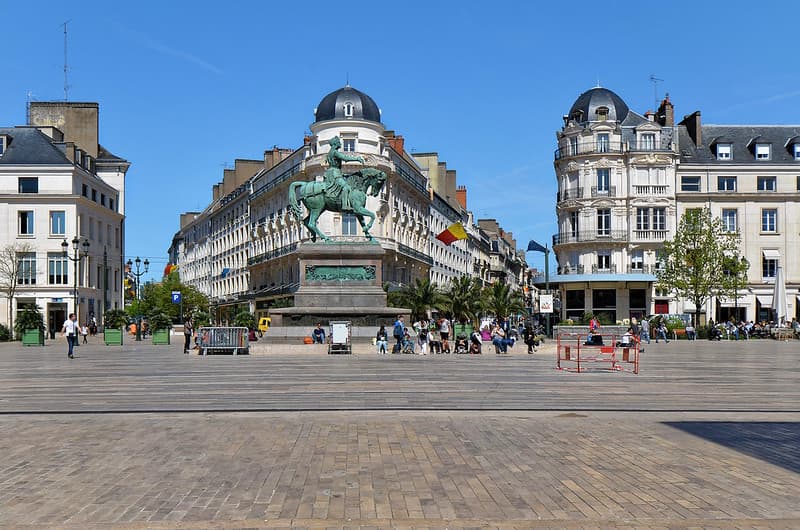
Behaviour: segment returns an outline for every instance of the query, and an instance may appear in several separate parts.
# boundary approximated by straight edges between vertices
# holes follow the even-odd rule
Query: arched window
[[[344,113],[345,117],[353,117],[353,107],[352,103],[348,102],[344,104]]]

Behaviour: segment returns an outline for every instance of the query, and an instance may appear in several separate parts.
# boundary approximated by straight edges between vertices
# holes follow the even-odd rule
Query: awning
[[[772,295],[757,295],[757,298],[762,307],[766,307],[771,308],[773,297]]]
[[[774,260],[779,260],[780,258],[780,253],[778,250],[772,249],[763,249],[762,252],[763,256],[765,259]]]
[[[738,300],[725,298],[720,297],[716,300],[718,300],[719,306],[723,308],[727,308],[744,307],[749,305],[749,301],[747,297],[742,297]]]

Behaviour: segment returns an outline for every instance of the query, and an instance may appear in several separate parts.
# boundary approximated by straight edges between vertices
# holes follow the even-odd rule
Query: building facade
[[[49,330],[59,330],[68,314],[76,312],[81,324],[94,317],[101,326],[104,310],[123,307],[125,177],[130,164],[98,144],[99,106],[95,103],[55,102],[34,102],[29,105],[29,125],[0,129],[0,216],[7,221],[0,235],[0,247],[20,249],[16,293],[13,300],[4,297],[0,315],[0,321],[8,324],[9,314],[15,315],[27,307],[37,307],[43,312]],[[74,256],[72,241],[76,237],[80,243],[80,253],[89,252],[76,263],[68,258]]]

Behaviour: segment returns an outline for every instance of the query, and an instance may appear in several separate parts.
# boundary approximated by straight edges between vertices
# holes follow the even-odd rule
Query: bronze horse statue
[[[342,212],[342,200],[341,193],[335,194],[328,193],[325,182],[309,181],[298,181],[290,184],[289,191],[290,210],[295,217],[302,222],[311,233],[311,241],[316,241],[318,236],[325,241],[331,241],[329,237],[320,231],[316,223],[323,211]],[[350,188],[349,197],[350,210],[345,210],[346,214],[352,210],[368,240],[373,239],[369,231],[375,220],[375,214],[365,207],[368,194],[377,198],[386,181],[386,174],[382,171],[367,167],[346,176],[347,182]],[[303,219],[299,202],[303,203],[308,211],[308,215]],[[371,220],[365,224],[366,216]]]

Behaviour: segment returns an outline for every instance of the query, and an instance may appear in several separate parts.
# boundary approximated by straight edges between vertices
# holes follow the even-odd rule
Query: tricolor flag
[[[460,222],[457,222],[448,227],[448,228],[435,237],[447,245],[451,244],[455,241],[469,238],[464,228]]]
[[[176,270],[178,269],[177,265],[171,264],[167,264],[164,270],[164,277],[168,276],[170,274]]]

